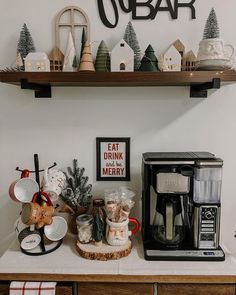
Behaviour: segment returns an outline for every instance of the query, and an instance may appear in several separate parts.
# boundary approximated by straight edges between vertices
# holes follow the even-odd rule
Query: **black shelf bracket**
[[[35,92],[35,98],[51,98],[52,96],[51,89],[51,85],[47,84],[40,84],[28,82],[28,80],[26,79],[21,79],[21,89],[27,89],[34,90]]]
[[[190,89],[190,97],[193,98],[207,98],[208,96],[208,90],[213,89],[220,89],[221,85],[221,79],[219,78],[215,78],[210,82],[195,84],[191,84]]]

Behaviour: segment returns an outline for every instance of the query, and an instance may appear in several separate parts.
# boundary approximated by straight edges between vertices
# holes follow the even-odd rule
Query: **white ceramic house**
[[[128,44],[122,39],[121,39],[113,49],[111,53],[111,72],[133,72],[134,70],[134,52]]]
[[[162,55],[161,56],[159,60],[159,67],[161,71],[181,71],[181,56],[178,50],[172,45],[171,45],[167,51]]]
[[[25,71],[28,72],[50,72],[50,62],[46,53],[36,52],[32,52],[28,54],[25,59]]]

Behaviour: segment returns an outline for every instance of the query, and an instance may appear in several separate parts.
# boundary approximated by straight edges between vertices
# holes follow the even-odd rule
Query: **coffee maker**
[[[223,161],[212,154],[207,152],[182,152],[176,153],[168,152],[147,153],[143,154],[142,165],[142,233],[144,249],[144,255],[146,260],[168,260],[225,261],[225,254],[219,245],[220,227],[221,195],[222,173]]]

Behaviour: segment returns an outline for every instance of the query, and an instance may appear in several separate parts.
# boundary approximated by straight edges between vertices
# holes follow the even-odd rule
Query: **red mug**
[[[30,178],[29,177],[29,171],[30,170],[26,169],[22,171],[20,179],[16,180],[10,185],[9,190],[9,195],[13,201],[18,202],[27,203],[31,202],[32,198],[32,197],[35,193],[39,191],[39,187],[37,183],[34,179]]]

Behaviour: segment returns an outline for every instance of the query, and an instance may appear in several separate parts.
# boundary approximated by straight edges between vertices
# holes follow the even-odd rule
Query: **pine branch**
[[[61,196],[62,200],[74,210],[77,210],[79,206],[81,206],[88,207],[91,202],[92,195],[91,194],[92,186],[91,184],[87,184],[89,179],[88,176],[84,176],[85,170],[85,168],[79,168],[78,165],[78,161],[74,158],[72,167],[67,167],[67,173],[65,173],[66,177],[66,185],[67,183],[66,189],[62,192]]]

